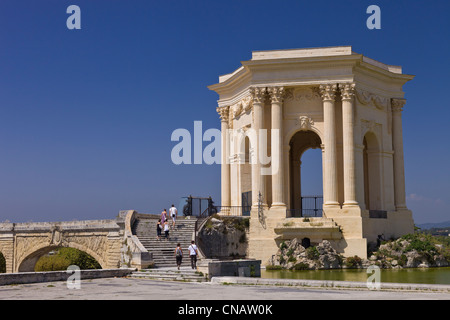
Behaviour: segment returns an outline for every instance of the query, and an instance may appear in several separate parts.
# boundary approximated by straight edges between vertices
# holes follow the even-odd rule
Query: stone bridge
[[[145,249],[131,230],[137,212],[133,210],[120,211],[116,219],[106,220],[98,220],[55,222],[25,223],[0,223],[0,252],[6,260],[6,273],[25,272],[32,272],[37,261],[40,257],[59,247],[71,247],[85,252],[97,260],[103,269],[126,267],[144,268],[152,264],[151,254]]]

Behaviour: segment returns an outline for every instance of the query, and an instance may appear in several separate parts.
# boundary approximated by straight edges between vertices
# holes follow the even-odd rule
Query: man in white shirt
[[[172,228],[176,227],[175,226],[176,219],[177,215],[177,211],[176,207],[172,204],[172,206],[169,210],[169,214],[172,219]]]
[[[195,241],[191,241],[191,244],[188,249],[189,251],[191,261],[191,265],[192,269],[196,269],[196,264],[198,252],[198,249],[196,245],[195,246]]]

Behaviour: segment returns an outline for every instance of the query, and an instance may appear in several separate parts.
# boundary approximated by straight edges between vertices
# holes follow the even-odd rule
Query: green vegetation
[[[358,268],[360,267],[362,263],[362,259],[359,257],[355,255],[356,256],[346,258],[345,260],[345,264],[347,268]]]
[[[225,217],[221,216],[218,214],[213,214],[208,220],[205,224],[204,228],[206,229],[210,229],[214,228],[214,224],[212,221],[213,218],[219,220],[223,222],[225,226],[225,232],[227,228],[233,229],[241,231],[244,231],[249,229],[250,220],[249,218],[229,217]]]
[[[306,249],[306,257],[311,260],[318,260],[320,256],[320,254],[317,249],[316,246],[312,246]]]
[[[285,241],[283,241],[280,245],[280,250],[282,251],[288,248],[288,247]]]
[[[301,262],[297,264],[293,267],[293,270],[307,270],[309,269],[309,265],[305,263]]]
[[[266,268],[266,270],[283,270],[283,267],[280,265],[267,265]]]
[[[450,262],[450,237],[444,236],[434,236],[428,233],[420,232],[414,232],[416,233],[405,235],[395,240],[393,240],[384,242],[373,254],[378,265],[384,268],[390,268],[393,262],[395,262],[401,267],[415,267],[419,263],[426,261],[431,266],[444,266]],[[439,264],[436,263],[440,260]]]
[[[82,251],[72,248],[58,248],[54,255],[47,255],[40,258],[37,262],[35,266],[35,271],[50,271],[65,270],[71,265],[75,265],[82,269],[101,269],[100,264],[92,257],[86,253]]]
[[[421,254],[429,256],[430,258],[434,255],[441,255],[446,259],[444,260],[450,261],[450,237],[446,236],[434,236],[427,233],[419,232],[417,233],[411,234],[403,236],[401,239],[408,240],[409,244],[404,251],[409,252],[414,250]]]

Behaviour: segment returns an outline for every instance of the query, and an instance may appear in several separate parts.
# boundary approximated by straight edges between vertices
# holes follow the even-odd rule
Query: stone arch
[[[6,273],[7,269],[6,271],[6,258],[0,250],[0,273]]]
[[[315,133],[319,137],[322,142],[323,140],[323,134],[318,128],[313,125],[311,125],[309,126],[304,128],[296,126],[295,126],[288,131],[285,135],[284,140],[284,145],[289,145],[291,141],[295,134],[297,134],[299,132],[306,132],[310,131]]]
[[[305,151],[309,149],[314,149],[321,148],[322,144],[322,140],[317,132],[313,130],[297,130],[296,134],[293,134],[289,142],[289,189],[291,216],[299,216],[302,214],[301,183],[301,158]]]
[[[94,258],[100,265],[103,269],[107,267],[107,263],[98,253],[83,245],[81,245],[75,242],[71,242],[70,245],[64,244],[42,244],[35,247],[30,250],[26,253],[22,255],[16,263],[16,272],[34,272],[34,267],[38,259],[42,256],[57,248],[64,247],[68,247],[76,249],[84,252],[88,254]]]
[[[365,206],[367,210],[383,210],[382,206],[383,202],[382,195],[383,195],[382,188],[383,183],[382,171],[382,165],[381,144],[374,131],[367,131],[363,138],[363,157],[364,179],[364,196]]]

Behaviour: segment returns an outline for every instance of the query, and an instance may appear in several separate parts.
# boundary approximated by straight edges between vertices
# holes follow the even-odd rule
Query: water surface
[[[286,279],[322,280],[347,281],[353,281],[366,282],[368,278],[372,273],[368,274],[366,269],[349,269],[327,270],[306,270],[298,271],[276,270],[269,270],[261,269],[261,278]],[[394,269],[380,269],[381,273],[381,282],[400,283],[436,284],[450,284],[450,267],[443,268],[416,268]]]

